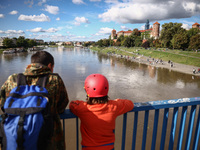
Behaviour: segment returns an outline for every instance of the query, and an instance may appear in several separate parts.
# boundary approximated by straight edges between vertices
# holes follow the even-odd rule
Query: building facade
[[[155,37],[153,38],[157,39],[159,38],[160,30],[160,24],[157,22],[154,23],[152,28],[148,28],[150,27],[149,22],[149,21],[148,19],[145,25],[145,30],[138,30],[142,33],[148,32],[149,35],[150,33],[150,37]],[[133,31],[122,31],[124,30],[117,32],[116,31],[114,28],[111,32],[111,39],[116,39],[120,37],[121,35],[126,36],[130,36]],[[147,36],[144,36],[144,40],[145,38]]]
[[[200,24],[198,24],[197,22],[193,24],[192,27],[192,28],[196,28],[200,29]]]

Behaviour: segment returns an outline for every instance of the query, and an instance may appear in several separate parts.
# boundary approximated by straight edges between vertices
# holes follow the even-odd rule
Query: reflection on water
[[[108,78],[110,85],[109,97],[112,99],[118,98],[122,98],[131,99],[136,102],[172,99],[187,97],[192,97],[199,96],[200,86],[200,81],[199,77],[194,76],[172,71],[162,68],[157,68],[153,66],[149,66],[142,64],[133,62],[128,59],[117,58],[112,56],[104,55],[91,51],[87,49],[77,48],[66,48],[60,47],[58,48],[49,48],[45,50],[49,51],[55,58],[55,67],[54,72],[59,73],[65,83],[71,100],[78,99],[85,99],[85,93],[83,89],[84,83],[85,78],[90,74],[95,73],[99,73],[103,74]],[[30,62],[30,58],[33,52],[29,53],[20,53],[16,54],[0,55],[0,70],[1,74],[0,79],[0,84],[2,85],[9,75],[15,73],[23,72],[26,67]]]
[[[63,80],[66,86],[70,100],[80,99],[84,100],[86,97],[83,87],[85,78],[90,74],[95,73],[99,73],[103,74],[108,78],[110,86],[109,95],[110,99],[120,98],[131,99],[135,102],[139,102],[159,100],[175,99],[187,97],[193,97],[200,96],[200,81],[199,77],[194,76],[172,71],[167,69],[144,65],[139,63],[131,62],[130,60],[118,58],[112,56],[102,55],[92,51],[79,48],[66,48],[60,47],[58,48],[49,48],[45,50],[49,51],[54,56],[55,60],[55,65],[54,72],[59,73]],[[9,75],[15,73],[23,72],[28,64],[29,64],[32,53],[21,53],[17,54],[12,54],[4,55],[0,54],[0,85],[2,85]],[[66,137],[66,141],[67,149],[75,149],[76,142],[75,137],[75,124],[74,120],[66,120],[66,135],[71,135]],[[137,143],[142,143],[142,131],[144,114],[141,112],[138,122],[138,128]],[[121,132],[118,134],[118,129],[122,127],[121,117],[118,117],[116,125],[116,143],[120,143]],[[154,114],[150,113],[149,118],[148,134],[152,131]],[[133,127],[133,115],[131,115],[132,119],[128,119],[127,125]],[[158,139],[161,139],[161,126],[158,126]],[[147,145],[151,145],[151,138],[147,138]],[[127,140],[128,144],[131,145],[131,135]],[[141,148],[136,145],[136,149],[141,149]],[[160,116],[164,115],[161,111]],[[116,150],[118,148],[121,146],[116,146]],[[165,136],[169,138],[169,135]],[[129,149],[131,147],[125,147]]]

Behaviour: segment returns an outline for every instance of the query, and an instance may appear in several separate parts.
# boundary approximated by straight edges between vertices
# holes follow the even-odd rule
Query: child
[[[114,147],[115,136],[114,132],[115,126],[115,121],[117,117],[118,116],[123,114],[133,109],[134,105],[132,101],[128,100],[120,99],[112,100],[108,100],[108,96],[107,96],[109,88],[109,84],[108,81],[105,76],[104,76],[100,74],[91,74],[86,78],[84,87],[87,94],[87,100],[86,102],[77,100],[71,102],[69,107],[72,112],[73,113],[79,117],[81,121],[82,149],[85,150],[112,150]]]

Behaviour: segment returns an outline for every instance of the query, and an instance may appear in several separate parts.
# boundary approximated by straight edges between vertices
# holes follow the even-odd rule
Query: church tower
[[[149,20],[147,18],[147,21],[145,25],[145,30],[148,30],[150,25],[149,24]]]
[[[160,24],[157,22],[156,21],[153,25],[152,34],[151,32],[152,37],[154,37],[156,39],[160,38],[159,37],[160,28]]]
[[[114,28],[111,33],[111,39],[116,39],[117,37],[116,30]]]

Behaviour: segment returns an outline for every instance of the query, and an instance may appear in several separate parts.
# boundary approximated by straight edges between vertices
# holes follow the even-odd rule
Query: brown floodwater
[[[50,52],[54,56],[55,60],[55,65],[54,72],[59,73],[63,80],[67,89],[70,101],[73,100],[85,100],[86,96],[84,89],[84,81],[87,76],[93,73],[100,73],[106,76],[109,82],[110,89],[109,94],[110,99],[122,98],[123,99],[130,99],[134,102],[145,102],[150,101],[174,99],[190,97],[200,97],[200,77],[195,76],[177,72],[162,68],[158,68],[130,61],[122,58],[118,58],[111,56],[99,54],[95,52],[88,49],[78,48],[66,48],[61,47],[57,48],[50,48],[44,49]],[[0,86],[4,83],[8,76],[15,73],[23,72],[28,64],[30,63],[30,57],[35,52],[28,52],[26,53],[8,54],[6,55],[0,54]],[[71,150],[75,148],[75,131],[74,126],[75,120],[71,119],[66,121],[66,138],[67,148]],[[120,116],[117,121],[117,128],[121,128],[121,121]],[[150,123],[152,122],[154,114],[150,115]],[[133,123],[131,120],[128,124],[132,125]],[[120,136],[115,139],[120,140]],[[143,126],[141,121],[139,125]],[[150,129],[154,127],[149,126]],[[129,140],[126,142],[130,142],[130,138]]]

